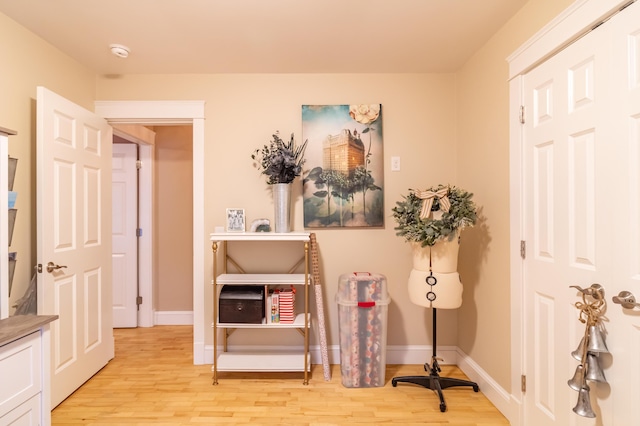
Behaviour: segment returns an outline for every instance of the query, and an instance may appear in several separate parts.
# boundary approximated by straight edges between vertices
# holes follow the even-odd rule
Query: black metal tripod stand
[[[447,408],[442,390],[450,387],[461,386],[471,386],[476,393],[480,390],[478,386],[475,382],[459,379],[438,376],[441,371],[436,354],[436,329],[436,319],[437,317],[436,308],[432,308],[433,314],[433,354],[431,360],[431,364],[425,363],[424,367],[425,371],[429,372],[429,376],[411,376],[393,377],[392,384],[395,388],[398,382],[405,382],[420,385],[428,389],[431,389],[437,392],[440,400],[440,411],[445,412]]]

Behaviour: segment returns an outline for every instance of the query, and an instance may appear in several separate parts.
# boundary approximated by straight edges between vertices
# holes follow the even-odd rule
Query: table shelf
[[[262,323],[226,323],[218,321],[217,328],[240,329],[262,329],[266,328],[273,329],[305,329],[305,314],[301,313],[296,315],[293,323],[267,323],[264,318]],[[310,327],[310,313],[307,314],[306,328]]]
[[[220,354],[218,358],[217,371],[236,372],[299,372],[310,371],[310,354],[306,353],[306,363],[304,353],[299,351],[295,352],[265,351],[260,352],[252,351],[240,351],[236,352],[225,352]]]
[[[310,234],[301,232],[284,233],[245,232],[241,233],[214,233],[210,235],[213,251],[213,320],[214,353],[212,370],[214,384],[218,383],[217,371],[259,372],[304,372],[303,384],[308,384],[308,374],[310,370],[309,338],[311,319],[309,308],[309,286],[310,282],[309,263],[309,252]],[[297,314],[293,323],[268,323],[264,317],[262,323],[219,323],[219,291],[225,286],[248,286],[265,286],[264,301],[265,305],[268,294],[268,287],[302,286],[302,296],[304,300],[304,313]],[[234,262],[227,254],[227,244],[241,242],[302,242],[304,255],[298,265],[304,266],[304,273],[227,273],[227,262]],[[227,341],[232,331],[242,329],[296,329],[302,334],[304,341],[303,349],[298,351],[275,351],[267,349],[263,351],[227,351]],[[223,351],[218,351],[218,330],[224,330]],[[217,256],[222,249],[221,262]],[[223,273],[217,272],[220,266]]]
[[[305,274],[259,274],[247,273],[245,274],[221,274],[217,276],[216,283],[218,285],[305,285]]]

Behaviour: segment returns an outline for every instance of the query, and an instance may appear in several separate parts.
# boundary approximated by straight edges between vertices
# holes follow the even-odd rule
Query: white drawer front
[[[25,402],[3,416],[0,417],[0,426],[37,426],[41,425],[41,402],[40,404],[41,395],[37,394]]]
[[[36,332],[15,341],[0,347],[0,376],[2,380],[2,386],[0,386],[0,417],[41,391],[42,385],[42,367],[41,342],[39,332]]]

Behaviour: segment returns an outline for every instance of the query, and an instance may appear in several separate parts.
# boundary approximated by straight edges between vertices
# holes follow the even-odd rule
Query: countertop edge
[[[4,345],[25,336],[58,319],[58,315],[16,315],[0,320],[0,346]]]

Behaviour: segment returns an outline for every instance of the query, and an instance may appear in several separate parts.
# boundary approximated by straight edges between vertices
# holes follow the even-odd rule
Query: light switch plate
[[[400,157],[398,156],[393,156],[395,157],[391,157],[391,171],[400,171]]]

